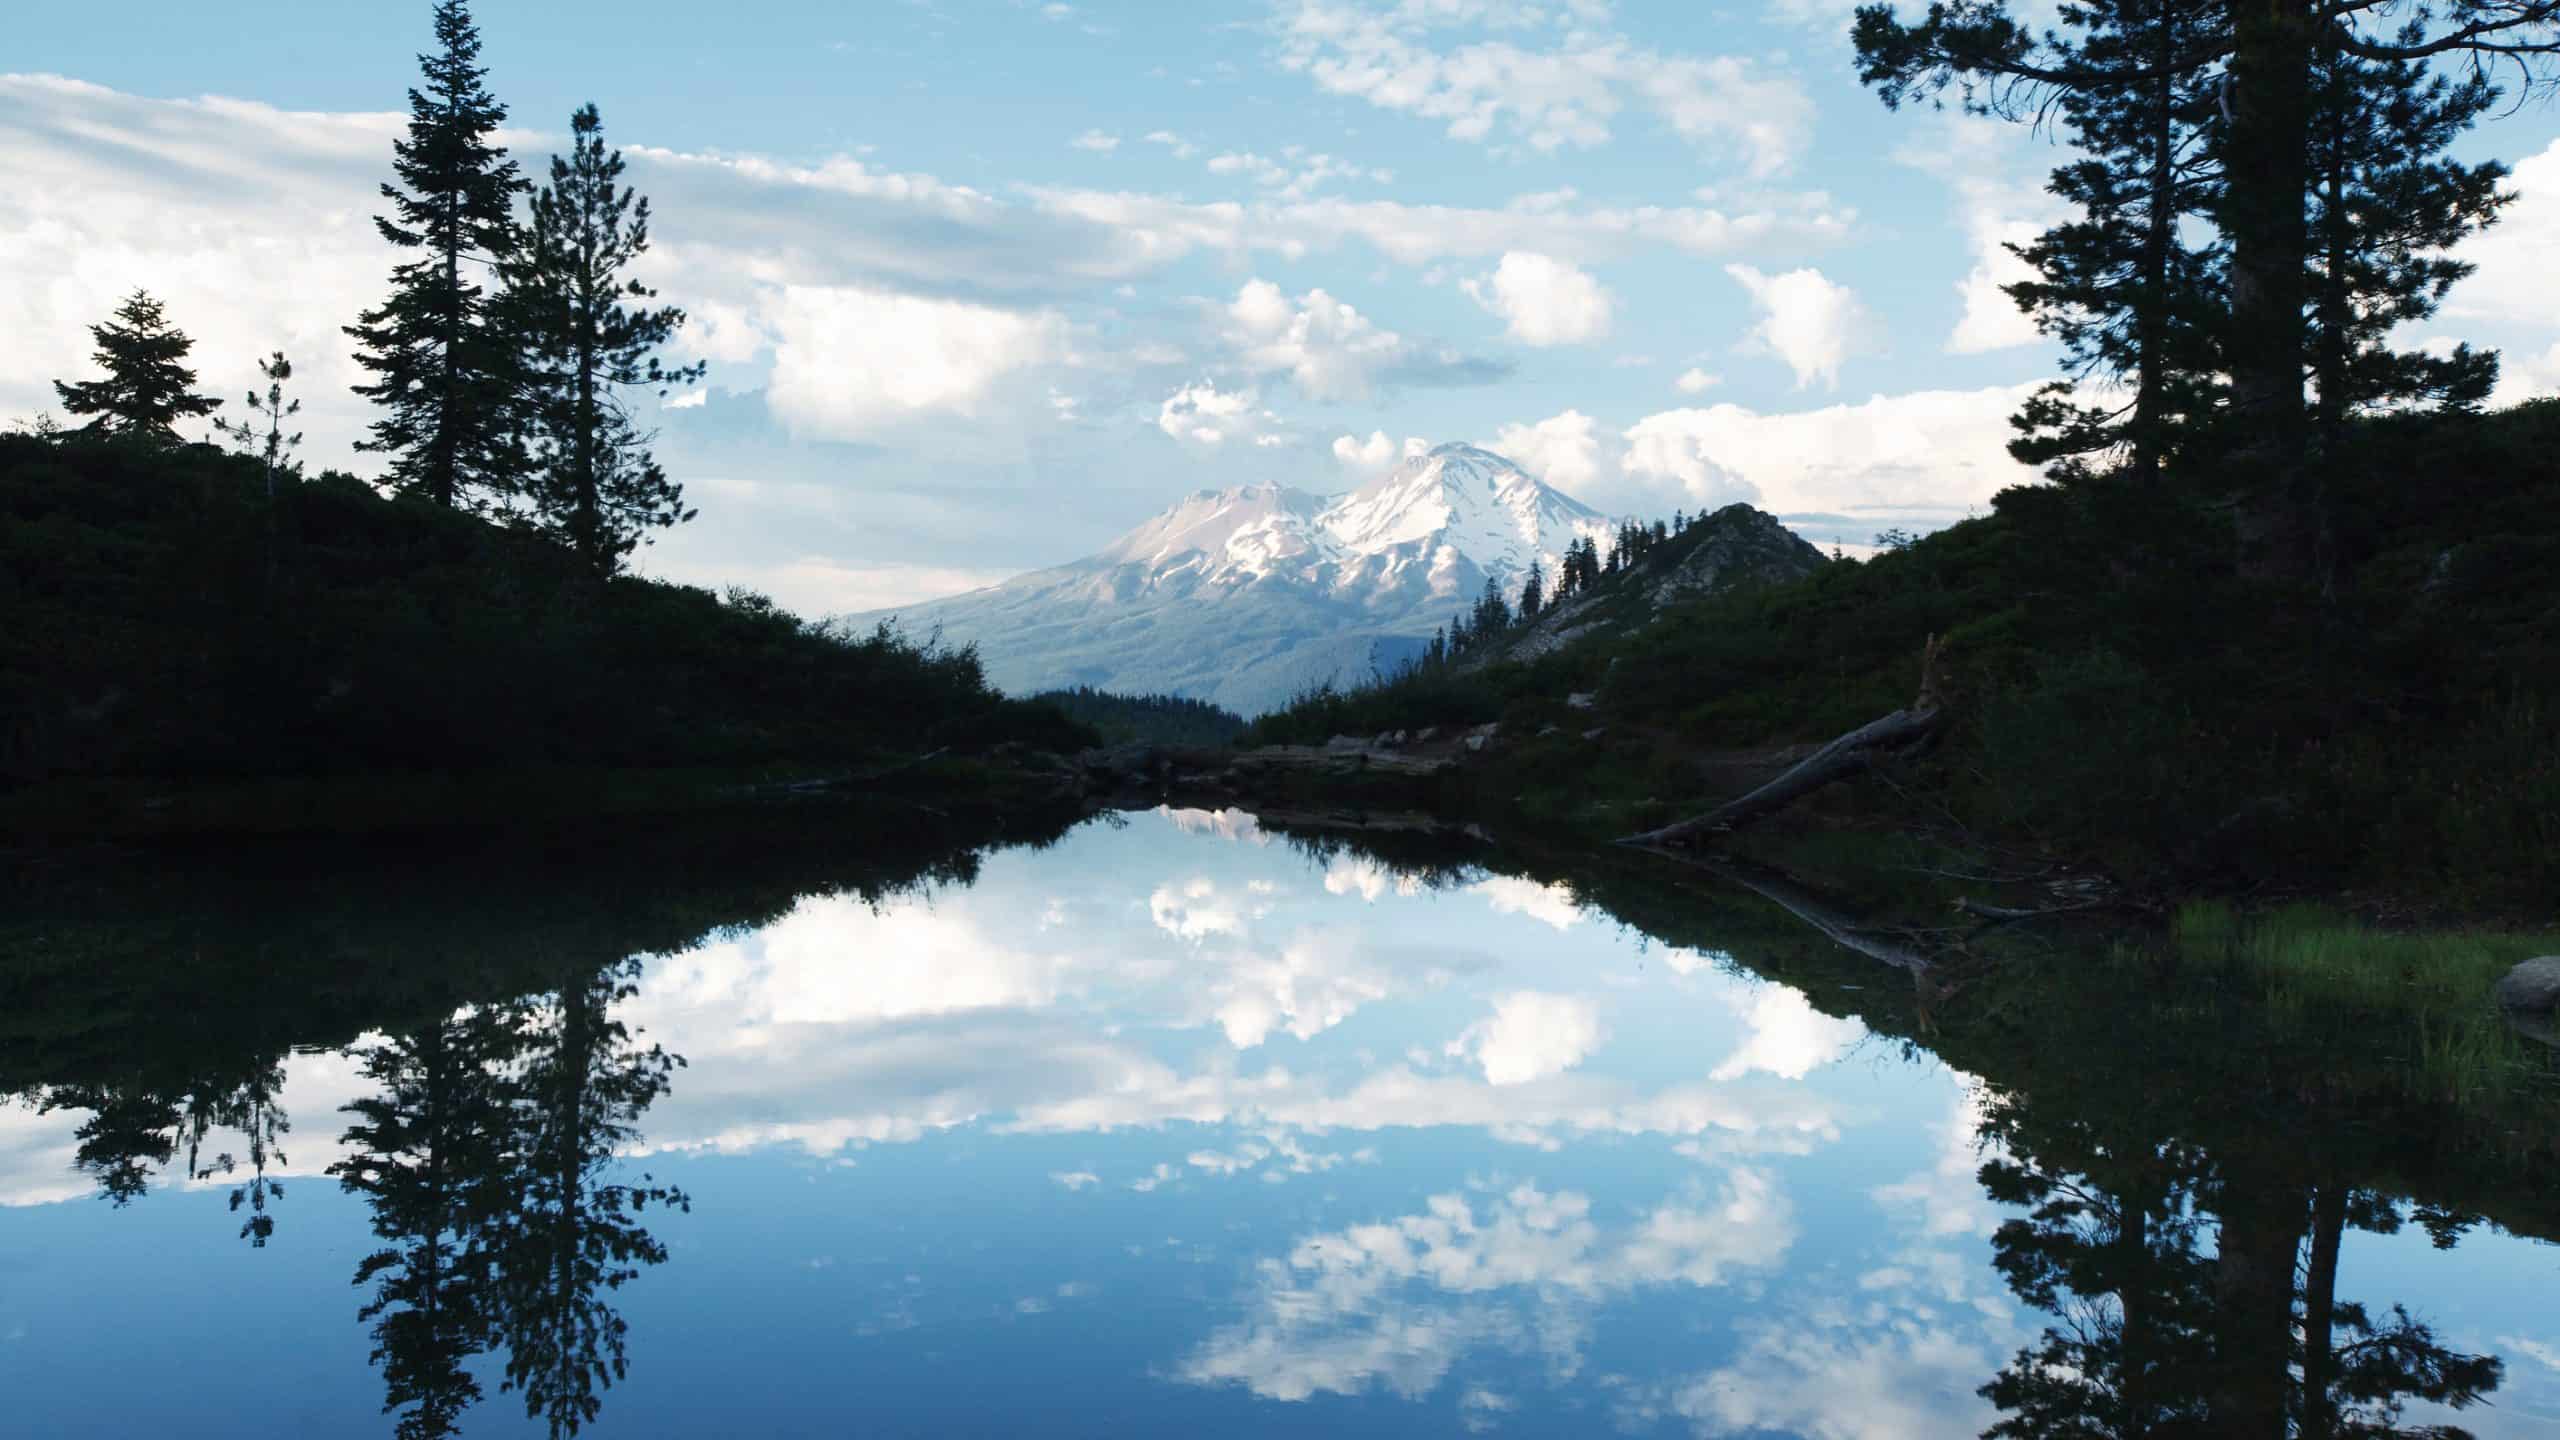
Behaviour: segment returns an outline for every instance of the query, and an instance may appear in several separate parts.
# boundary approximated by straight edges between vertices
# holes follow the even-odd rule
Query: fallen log
[[[1703,834],[1729,832],[1784,808],[1795,800],[1871,766],[1880,754],[1910,750],[1935,734],[1946,713],[1937,675],[1942,643],[1933,635],[1924,649],[1920,693],[1913,706],[1898,710],[1836,738],[1774,779],[1712,811],[1622,839],[1617,843],[1645,847],[1677,845]]]
[[[1646,847],[1665,857],[1699,869],[1758,894],[1837,945],[1920,978],[1932,970],[1936,962],[1904,941],[1897,930],[1870,926],[1852,918],[1822,896],[1771,867],[1720,859],[1663,847]]]

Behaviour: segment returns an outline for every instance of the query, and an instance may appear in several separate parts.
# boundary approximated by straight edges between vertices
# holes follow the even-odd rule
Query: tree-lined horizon
[[[602,142],[602,119],[592,103],[571,115],[571,154],[552,157],[548,185],[532,187],[497,138],[508,111],[490,92],[468,0],[438,0],[431,15],[436,48],[419,56],[423,86],[409,90],[410,117],[379,195],[390,205],[374,225],[403,258],[391,269],[389,294],[345,329],[370,380],[352,388],[379,409],[357,451],[387,457],[376,488],[548,533],[603,577],[619,573],[650,533],[694,518],[620,395],[698,383],[706,365],[669,365],[658,356],[686,319],[628,270],[648,249],[649,202],[621,182],[623,159]],[[223,402],[196,393],[190,340],[146,291],[138,290],[94,333],[102,379],[54,383],[65,408],[95,434],[157,444],[177,443],[179,421],[210,416]],[[303,438],[282,428],[301,405],[283,392],[294,366],[280,350],[256,363],[264,391],[251,390],[244,404],[255,420],[214,421],[215,431],[264,463],[271,494],[277,477],[299,476],[288,454]]]
[[[2063,373],[2017,413],[2012,453],[2064,483],[2116,474],[2148,487],[2166,476],[2234,525],[2243,568],[2265,577],[2326,583],[2328,507],[2322,474],[2358,414],[2410,407],[2477,408],[2496,381],[2498,356],[2463,344],[2398,349],[2392,336],[2432,314],[2470,265],[2452,252],[2512,200],[2503,163],[2454,160],[2452,144],[2504,99],[2494,67],[2529,94],[2560,77],[2560,0],[2078,0],[2038,31],[1997,0],[1939,0],[1910,22],[1885,2],[1862,5],[1850,30],[1858,75],[1892,108],[1916,101],[2055,126],[2076,151],[2048,187],[2077,213],[2013,250],[2034,272],[2008,292],[2060,348]],[[509,111],[493,94],[468,0],[439,0],[376,229],[399,254],[385,298],[347,327],[377,413],[357,450],[386,457],[381,489],[544,531],[608,576],[656,531],[694,517],[623,396],[699,382],[706,367],[661,358],[686,317],[631,272],[649,251],[649,203],[628,186],[592,103],[571,116],[571,145],[535,187],[499,141]],[[139,291],[97,334],[104,379],[57,387],[92,432],[164,439],[220,403],[194,393],[186,337]],[[1583,592],[1634,554],[1626,539],[1607,555],[1573,554],[1531,594],[1484,596],[1441,641],[1443,651]],[[264,431],[225,422],[219,428],[277,472],[286,449],[283,355],[262,363]]]

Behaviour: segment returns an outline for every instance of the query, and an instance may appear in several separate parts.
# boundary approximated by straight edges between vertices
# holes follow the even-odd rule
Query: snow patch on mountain
[[[948,641],[975,643],[994,683],[1015,694],[1080,683],[1121,691],[1187,694],[1251,714],[1272,708],[1312,683],[1354,683],[1413,654],[1432,631],[1476,599],[1488,579],[1515,596],[1533,562],[1552,577],[1566,548],[1587,534],[1607,544],[1616,522],[1533,477],[1502,456],[1462,443],[1407,457],[1373,482],[1334,498],[1271,484],[1195,491],[1091,557],[898,613],[898,621],[918,634],[938,627]]]

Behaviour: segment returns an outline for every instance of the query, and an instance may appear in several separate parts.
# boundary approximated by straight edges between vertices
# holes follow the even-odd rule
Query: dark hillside
[[[1714,760],[1826,740],[1911,702],[1927,638],[1946,637],[1954,723],[1941,745],[1889,785],[1857,790],[1886,816],[1953,824],[2005,842],[2089,854],[2150,877],[2411,890],[2458,901],[2525,902],[2560,889],[2560,403],[2538,402],[2494,415],[2414,416],[2359,422],[2353,465],[2331,467],[2326,585],[2275,585],[2243,577],[2212,484],[2140,486],[2106,476],[2004,491],[1994,511],[1863,563],[1829,565],[1803,581],[1679,603],[1633,632],[1596,635],[1534,659],[1422,674],[1356,694],[1313,696],[1259,726],[1263,739],[1502,720],[1505,753],[1479,787],[1484,802],[1596,837],[1627,833],[1721,800]]]
[[[1012,739],[1069,749],[1089,736],[1049,708],[1005,699],[987,685],[973,655],[810,625],[743,591],[728,596],[631,577],[597,580],[561,548],[535,535],[413,500],[389,500],[342,474],[283,487],[269,503],[258,464],[210,450],[12,436],[0,439],[0,784],[74,777],[222,778],[392,772],[841,763]]]

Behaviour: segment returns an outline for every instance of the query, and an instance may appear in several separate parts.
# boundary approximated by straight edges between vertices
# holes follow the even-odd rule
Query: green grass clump
[[[2560,954],[2560,934],[2471,929],[2402,933],[2364,925],[2322,906],[2290,905],[2245,917],[2221,903],[2192,903],[2179,908],[2172,925],[2172,941],[2182,964],[2211,966],[2264,985],[2270,1009],[2284,1025],[2334,1031],[2336,1043],[2406,1061],[2415,1084],[2431,1095],[2455,1102],[2504,1099],[2553,1082],[2554,1051],[2511,1027],[2495,1000],[2495,985],[2515,964],[2538,955]]]

